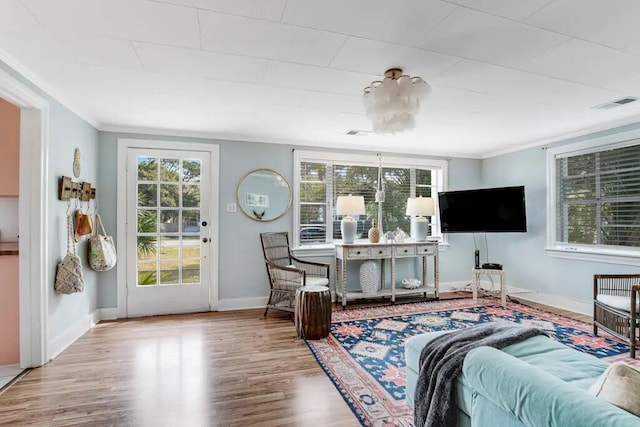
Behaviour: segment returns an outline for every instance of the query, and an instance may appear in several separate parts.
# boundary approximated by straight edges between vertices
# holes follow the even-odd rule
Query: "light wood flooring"
[[[72,345],[53,361],[28,373],[0,395],[0,425],[23,426],[194,426],[359,426],[357,420],[329,379],[324,373],[303,341],[297,338],[293,323],[287,313],[271,310],[265,320],[261,310],[164,316],[100,323]]]

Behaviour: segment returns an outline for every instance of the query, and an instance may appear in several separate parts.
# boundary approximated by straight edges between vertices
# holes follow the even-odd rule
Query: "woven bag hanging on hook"
[[[72,216],[67,214],[67,252],[62,261],[58,263],[54,288],[57,293],[68,294],[82,292],[84,288],[84,283],[82,267],[80,258],[76,254],[76,247],[74,238],[73,223]]]

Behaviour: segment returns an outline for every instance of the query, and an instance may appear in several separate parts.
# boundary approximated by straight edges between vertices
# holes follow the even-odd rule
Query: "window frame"
[[[300,239],[300,179],[302,162],[340,162],[356,166],[372,166],[378,168],[379,160],[377,153],[366,153],[360,154],[318,151],[294,150],[293,163],[293,204],[294,208],[293,217],[293,248],[310,251],[326,249],[334,249],[333,241],[301,246]],[[435,213],[440,239],[440,244],[447,244],[447,235],[439,232],[439,215],[437,207],[437,192],[446,191],[448,184],[448,160],[425,158],[414,158],[382,154],[382,166],[386,168],[393,167],[429,169],[436,170],[436,179],[434,200],[436,209]]]
[[[578,142],[570,143],[547,149],[546,157],[547,173],[547,232],[545,249],[548,255],[552,257],[587,261],[626,265],[640,266],[640,248],[625,248],[617,246],[569,243],[558,240],[557,229],[558,222],[557,213],[557,175],[556,160],[560,158],[592,153],[631,146],[640,145],[640,129],[638,129],[589,139]]]

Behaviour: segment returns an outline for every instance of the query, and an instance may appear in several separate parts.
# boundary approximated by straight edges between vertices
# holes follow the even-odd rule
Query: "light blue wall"
[[[97,158],[98,131],[81,118],[31,83],[0,60],[0,68],[31,89],[49,102],[49,127],[48,180],[49,184],[48,205],[48,225],[50,232],[48,246],[50,283],[45,284],[48,289],[49,339],[54,340],[69,330],[79,322],[87,321],[88,316],[98,307],[97,283],[99,275],[91,270],[86,261],[87,243],[86,238],[79,244],[78,253],[83,261],[85,286],[84,292],[72,295],[61,295],[54,292],[53,286],[57,264],[66,253],[66,217],[67,203],[57,200],[58,178],[63,175],[72,176],[72,168],[74,148],[80,147],[82,155],[82,171],[80,180],[90,182],[96,186],[99,166]],[[99,195],[101,189],[97,186]]]
[[[638,273],[636,267],[597,262],[590,262],[549,257],[545,250],[546,242],[546,201],[547,193],[546,170],[546,147],[536,147],[482,160],[482,186],[487,187],[525,185],[528,233],[495,233],[487,234],[491,261],[504,264],[510,285],[543,293],[553,294],[577,301],[590,303],[593,292],[593,273]],[[554,146],[577,142],[640,128],[640,124],[636,124],[555,143]]]
[[[287,231],[292,234],[293,224],[292,208],[280,218],[271,222],[257,222],[240,213],[226,213],[226,203],[236,202],[236,189],[239,182],[249,171],[261,168],[272,169],[280,173],[292,184],[293,180],[293,146],[287,145],[141,135],[102,132],[100,136],[99,156],[104,167],[100,170],[99,183],[105,194],[101,201],[101,209],[106,227],[114,233],[116,224],[116,165],[117,139],[124,138],[166,140],[175,140],[218,144],[220,148],[220,209],[218,213],[220,234],[219,279],[219,300],[267,297],[268,293],[268,284],[259,241],[259,233],[269,231]],[[441,281],[469,281],[467,270],[473,266],[473,242],[462,239],[441,255]],[[480,160],[451,159],[449,169],[449,184],[454,188],[463,188],[476,185],[480,178]],[[101,275],[99,291],[100,307],[115,307],[117,303],[116,284],[116,269]],[[413,268],[409,265],[399,268],[398,281],[405,275],[403,268]],[[313,259],[333,263],[333,257]],[[411,271],[407,270],[407,275],[416,276]]]

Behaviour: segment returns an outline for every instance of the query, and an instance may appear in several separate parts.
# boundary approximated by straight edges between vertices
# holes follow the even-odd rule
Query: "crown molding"
[[[45,95],[59,103],[98,130],[100,130],[99,122],[90,115],[70,101],[43,79],[32,72],[14,57],[2,49],[0,49],[0,61],[7,65],[10,69],[14,71],[27,81],[27,83],[34,85],[34,90],[43,92]]]

